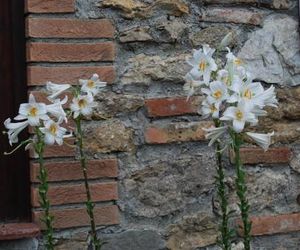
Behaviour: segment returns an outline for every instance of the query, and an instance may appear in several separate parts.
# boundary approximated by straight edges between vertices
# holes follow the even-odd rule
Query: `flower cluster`
[[[222,127],[208,129],[207,138],[211,139],[210,145],[227,131],[233,131],[236,133],[243,133],[248,126],[253,126],[257,125],[259,117],[266,116],[267,112],[263,109],[267,106],[277,107],[277,101],[275,93],[275,88],[272,86],[265,90],[260,82],[255,82],[253,77],[245,68],[242,61],[238,58],[227,48],[228,52],[226,56],[226,61],[223,68],[218,67],[214,58],[215,49],[210,48],[209,45],[203,45],[203,49],[194,50],[193,57],[186,62],[193,68],[186,76],[186,82],[183,89],[187,92],[188,98],[193,95],[196,89],[201,87],[201,91],[206,97],[202,104],[202,114],[205,118],[211,116],[213,119],[218,120],[222,123]],[[271,137],[274,133],[264,134],[246,132],[247,136],[251,137],[255,142],[265,150],[267,150],[270,144]]]
[[[79,80],[81,87],[80,89],[75,89],[74,93],[74,97],[70,105],[70,109],[72,113],[73,118],[76,119],[81,115],[85,117],[91,115],[94,107],[96,107],[96,103],[94,101],[94,96],[99,93],[100,89],[106,86],[106,82],[102,82],[97,74],[94,74],[91,78],[86,80],[80,79]],[[51,82],[47,82],[47,90],[52,94],[47,98],[51,99],[55,98],[65,91],[72,87],[68,84],[55,84]]]
[[[48,94],[47,98],[50,103],[48,105],[42,102],[37,102],[34,96],[30,94],[28,103],[21,104],[19,110],[19,114],[13,119],[17,122],[12,122],[9,117],[4,123],[6,128],[10,145],[18,142],[18,134],[28,126],[33,128],[34,135],[28,139],[22,142],[12,151],[5,154],[11,154],[23,145],[26,145],[25,149],[33,148],[39,163],[39,173],[38,178],[40,182],[38,189],[39,197],[39,201],[44,213],[41,219],[44,223],[46,227],[45,234],[46,241],[45,245],[47,249],[54,250],[53,227],[53,217],[50,212],[50,203],[48,199],[48,185],[47,170],[44,164],[44,150],[46,145],[52,145],[56,143],[61,146],[64,142],[64,138],[74,136],[80,153],[80,163],[83,173],[87,198],[86,205],[91,224],[91,233],[93,245],[97,250],[100,249],[102,243],[97,237],[93,210],[94,206],[92,200],[89,186],[87,173],[86,158],[83,151],[83,133],[81,127],[81,123],[83,118],[91,115],[96,104],[94,97],[101,89],[106,86],[106,82],[102,82],[97,74],[94,74],[89,80],[79,80],[80,85],[74,88],[68,84],[55,84],[48,81],[46,86]],[[64,109],[64,106],[68,106],[68,98],[66,95],[62,100],[58,97],[71,88],[73,89],[73,98],[68,108]],[[61,126],[63,122],[68,123],[68,119],[75,121],[76,127],[73,131],[67,134],[67,129]]]
[[[60,126],[62,122],[67,120],[65,111],[62,106],[68,101],[66,96],[62,101],[58,99],[53,99],[51,104],[47,105],[41,102],[37,102],[34,95],[30,94],[28,103],[22,103],[19,108],[19,114],[13,119],[18,122],[14,122],[9,118],[5,120],[4,124],[8,132],[7,132],[10,145],[18,142],[18,137],[19,133],[27,127],[30,126],[36,131],[38,129],[44,136],[45,143],[48,145],[52,145],[56,142],[57,144],[62,145],[63,143],[63,138],[70,135],[66,135],[67,130]],[[27,141],[27,149],[35,140],[35,136]]]
[[[106,82],[104,82],[100,81],[98,74],[94,74],[90,79],[86,80],[79,79],[79,84],[80,82],[81,86],[80,92],[75,93],[75,97],[74,97],[70,106],[70,108],[73,113],[73,118],[76,119],[79,115],[86,116],[90,116],[92,112],[94,107],[96,107],[96,103],[94,101],[94,96],[99,93],[100,90],[106,86]]]
[[[19,114],[13,119],[17,122],[13,122],[9,117],[4,123],[5,127],[8,131],[7,132],[10,145],[14,143],[18,143],[18,136],[22,130],[29,126],[33,127],[35,133],[37,130],[43,134],[44,141],[46,145],[52,145],[56,143],[62,146],[64,138],[72,136],[72,133],[67,133],[67,129],[61,126],[62,122],[68,123],[68,117],[63,107],[68,102],[68,98],[66,95],[63,99],[59,99],[59,96],[65,91],[71,88],[71,85],[67,84],[56,84],[48,81],[46,87],[49,94],[47,97],[51,104],[46,104],[41,102],[37,102],[33,94],[30,94],[28,103],[21,103],[19,110]],[[96,104],[94,101],[94,97],[100,90],[100,88],[106,87],[106,82],[102,82],[97,74],[94,74],[90,79],[86,80],[79,79],[79,81],[81,88],[74,91],[74,97],[70,106],[71,113],[74,119],[81,115],[84,116],[90,116]],[[35,135],[32,138],[26,141],[28,149],[35,141]]]

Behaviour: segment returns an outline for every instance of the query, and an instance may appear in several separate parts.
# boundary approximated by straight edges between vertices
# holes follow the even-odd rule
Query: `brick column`
[[[110,20],[104,19],[88,20],[76,19],[75,14],[75,0],[26,0],[26,7],[27,15],[26,22],[27,43],[28,81],[28,86],[39,101],[46,101],[45,93],[35,90],[37,86],[43,87],[48,80],[57,83],[67,83],[75,85],[79,78],[89,78],[94,73],[99,74],[102,80],[112,84],[115,78],[115,70],[113,64],[115,59],[114,26]],[[83,177],[79,163],[75,158],[76,152],[74,148],[65,145],[61,147],[57,146],[48,146],[44,155],[47,159],[45,164],[49,174],[49,197],[52,207],[52,213],[55,217],[54,225],[55,229],[88,226],[89,222],[84,203],[86,199],[85,189],[81,181]],[[118,166],[117,159],[108,155],[109,159],[92,160],[88,162],[88,176],[92,181],[91,186],[92,200],[96,202],[95,213],[96,225],[107,225],[118,224],[118,207],[114,204],[118,197],[117,183],[116,179],[118,175]],[[31,180],[32,184],[31,201],[33,209],[33,220],[40,224],[41,211],[39,210],[38,193],[37,187],[38,164],[32,159],[31,166]],[[71,13],[67,18],[61,14]],[[74,140],[70,138],[69,143],[73,144]]]

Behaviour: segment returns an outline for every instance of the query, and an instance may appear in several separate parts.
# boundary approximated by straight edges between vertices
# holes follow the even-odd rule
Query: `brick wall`
[[[96,202],[96,218],[100,237],[108,242],[104,249],[138,250],[170,249],[174,250],[215,249],[218,227],[218,202],[214,184],[215,167],[213,150],[206,145],[203,128],[210,126],[211,122],[202,119],[199,108],[203,98],[199,93],[187,102],[182,89],[184,75],[188,70],[185,60],[190,51],[204,43],[216,46],[230,30],[236,35],[230,46],[264,85],[276,84],[279,101],[279,110],[269,109],[269,116],[263,119],[259,125],[259,131],[275,131],[274,143],[267,153],[247,142],[241,152],[246,169],[253,226],[253,249],[299,249],[300,177],[300,114],[299,35],[296,19],[297,1],[289,0],[258,1],[240,0],[187,1],[179,0],[134,1],[120,0],[51,0],[27,0],[27,35],[28,85],[30,91],[35,91],[40,99],[44,99],[41,91],[46,81],[76,84],[77,78],[85,78],[96,72],[106,81],[110,83],[106,91],[97,97],[98,105],[92,119],[84,124],[86,140],[85,148],[90,160],[89,167],[93,198]],[[57,219],[55,223],[58,244],[61,249],[86,248],[87,220],[84,207],[84,195],[78,163],[73,159],[74,149],[65,146],[61,148],[49,147],[46,152],[50,183],[50,198]],[[39,211],[36,192],[38,167],[33,159],[31,168],[33,219],[38,221]],[[230,164],[231,152],[226,160],[226,184],[230,191],[231,209],[237,209],[234,188],[233,169]],[[234,213],[233,224],[237,226],[238,213]],[[235,237],[235,243],[239,242],[241,238]]]
[[[56,1],[38,1],[28,0],[26,9],[27,13],[26,21],[27,49],[27,60],[28,64],[27,73],[29,90],[40,100],[45,101],[45,95],[42,90],[35,90],[39,87],[43,87],[47,81],[63,83],[77,84],[78,79],[88,78],[94,73],[98,73],[104,81],[112,84],[115,79],[115,71],[113,63],[115,59],[114,26],[110,20],[104,18],[93,20],[75,18],[75,1],[64,0]],[[75,149],[67,145],[61,147],[55,146],[48,147],[45,153],[47,160],[45,164],[49,174],[49,199],[53,207],[52,213],[55,217],[54,225],[55,229],[89,226],[89,222],[85,206],[86,197],[80,165],[75,159],[76,153]],[[103,159],[91,160],[88,164],[88,175],[91,181],[91,193],[93,201],[97,204],[95,208],[95,218],[97,226],[119,224],[119,213],[115,202],[118,198],[118,188],[116,180],[118,176],[118,163],[115,157],[108,154]],[[38,184],[39,165],[32,159],[31,168],[31,202],[33,209],[33,221],[39,224],[41,213],[39,209]],[[72,138],[68,143],[73,144]]]

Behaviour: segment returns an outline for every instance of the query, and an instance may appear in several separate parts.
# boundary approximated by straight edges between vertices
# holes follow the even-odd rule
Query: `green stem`
[[[76,133],[77,139],[77,145],[79,149],[80,153],[80,160],[82,171],[83,171],[84,181],[86,191],[87,199],[86,204],[87,212],[90,218],[91,232],[91,237],[95,250],[100,250],[102,245],[100,240],[97,237],[96,227],[95,222],[93,208],[94,210],[94,205],[92,201],[91,196],[88,180],[87,172],[86,159],[83,149],[83,134],[81,124],[81,117],[79,117],[74,121],[76,122],[77,134]]]
[[[48,189],[48,175],[47,170],[44,165],[44,159],[43,157],[45,145],[43,137],[43,135],[39,129],[38,127],[36,130],[37,139],[37,143],[35,145],[35,150],[38,155],[38,160],[40,168],[39,169],[39,176],[40,184],[38,189],[40,200],[40,204],[43,210],[44,210],[44,214],[41,220],[46,226],[45,237],[46,235],[46,246],[47,250],[52,250],[54,249],[53,228],[53,219],[54,219],[52,215],[50,215],[50,203],[47,197]]]
[[[222,221],[220,226],[221,238],[220,244],[223,250],[230,250],[231,248],[231,231],[228,226],[229,218],[228,206],[228,202],[226,194],[225,177],[224,168],[222,162],[221,142],[218,139],[216,142],[216,149],[217,171],[217,178],[216,176],[217,184],[217,191],[220,201],[221,210],[222,216]],[[220,125],[219,121],[215,120],[215,127],[220,127]]]
[[[240,156],[240,148],[243,142],[241,135],[238,134],[234,132],[232,133],[233,143],[233,147],[235,156],[235,160],[236,182],[236,189],[237,195],[240,201],[239,207],[241,212],[241,215],[243,223],[243,229],[244,249],[246,250],[250,250],[251,232],[251,223],[249,219],[249,212],[250,206],[248,201],[246,197],[247,190],[245,178],[246,175],[244,169],[243,171],[243,167]]]

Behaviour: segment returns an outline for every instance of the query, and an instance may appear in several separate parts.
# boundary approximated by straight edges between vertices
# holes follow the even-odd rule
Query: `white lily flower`
[[[5,120],[4,123],[5,128],[8,129],[8,132],[5,132],[8,134],[9,144],[12,146],[13,143],[17,143],[18,141],[18,137],[19,133],[29,125],[29,121],[28,120],[21,122],[12,123],[10,118],[9,118]]]
[[[238,90],[243,83],[243,80],[238,76],[240,75],[230,74],[232,73],[225,69],[223,69],[218,71],[217,80],[225,84],[229,90],[232,90],[233,92],[237,92],[235,91]]]
[[[80,115],[87,116],[92,114],[93,110],[93,108],[97,106],[97,104],[94,100],[93,96],[89,93],[86,95],[80,95],[77,97],[73,98],[71,105],[70,106],[72,112],[73,110],[73,116],[75,119]]]
[[[63,143],[63,138],[67,131],[68,130],[64,128],[60,126],[58,126],[62,123],[62,119],[61,119],[57,122],[56,122],[52,120],[48,120],[44,122],[44,127],[39,130],[45,135],[44,140],[47,145],[51,145],[55,144],[55,141],[58,145],[62,145]]]
[[[211,103],[221,102],[226,99],[227,99],[228,95],[228,90],[226,85],[221,82],[217,81],[213,81],[215,82],[210,83],[209,88],[203,88],[201,89],[203,93],[205,93],[210,104]]]
[[[214,143],[216,141],[224,134],[227,132],[228,126],[224,126],[220,127],[216,127],[208,128],[204,128],[202,129],[206,132],[205,137],[206,139],[210,139],[208,146],[212,146]]]
[[[195,80],[193,76],[189,73],[185,76],[185,78],[186,82],[183,87],[183,89],[187,94],[187,99],[194,94],[196,89],[204,84],[204,82],[203,81]]]
[[[271,87],[259,94],[258,93],[257,99],[258,97],[261,101],[262,100],[264,106],[265,106],[277,107],[278,103],[278,100],[276,98],[275,87],[272,85]]]
[[[220,70],[219,70],[217,74],[217,81],[219,81],[223,83],[228,86],[230,86],[230,82],[231,82],[230,76],[228,71],[224,69]]]
[[[260,82],[253,82],[249,84],[243,84],[240,89],[240,94],[241,98],[247,101],[252,101],[254,104],[259,105],[255,103],[258,102],[259,104],[259,100],[258,95],[265,91],[264,90],[264,89]]]
[[[237,107],[228,107],[225,111],[223,115],[224,116],[220,118],[220,120],[224,120],[233,121],[233,129],[238,133],[242,132],[244,128],[246,122],[252,123],[256,123],[257,119],[254,114],[249,111],[251,111],[248,105],[242,100],[243,101],[239,102]]]
[[[219,118],[220,106],[221,103],[219,102],[210,103],[208,99],[207,99],[202,102],[202,106],[201,111],[202,109],[201,115],[202,113],[203,118],[206,118],[211,115],[214,118]]]
[[[84,80],[85,79],[80,79],[79,82],[82,86],[81,89],[81,91],[86,93],[90,93],[95,96],[95,95],[99,93],[100,89],[101,88],[106,87],[107,83],[106,82],[102,82],[99,78],[99,75],[97,74],[93,74],[93,75],[90,79]]]
[[[241,83],[237,85],[236,86],[234,90],[232,90],[236,93],[232,95],[230,103],[234,102],[238,102],[242,100],[244,100],[248,105],[263,107],[264,105],[264,100],[260,96],[264,91],[264,89],[260,82],[251,82],[249,83]]]
[[[68,98],[66,95],[65,98],[62,100],[56,99],[53,104],[46,105],[47,112],[49,113],[58,119],[62,119],[66,121],[64,122],[67,122],[67,116],[63,108],[63,105],[67,103],[68,99]]]
[[[203,45],[203,48],[198,50],[194,50],[194,53],[192,59],[188,60],[187,63],[194,68],[189,72],[196,78],[203,77],[203,80],[207,85],[210,81],[211,73],[217,70],[217,66],[214,59],[213,60],[212,56],[215,51],[215,49],[211,49],[208,45]]]
[[[243,64],[242,60],[237,57],[231,52],[229,48],[227,48],[228,52],[226,56],[227,60],[226,67],[225,65],[226,70],[228,70],[230,77],[230,79],[234,80],[233,79],[235,75],[244,82],[251,77],[251,75],[250,73],[246,71],[246,69],[242,66]]]
[[[46,104],[42,103],[37,103],[33,95],[31,94],[30,93],[29,99],[29,103],[24,103],[20,105],[19,111],[19,115],[14,118],[16,120],[23,120],[28,119],[29,125],[33,126],[37,126],[40,124],[40,120],[47,120],[50,118],[47,114]]]
[[[261,147],[265,150],[263,151],[267,151],[271,143],[271,138],[274,134],[274,130],[272,133],[265,134],[259,133],[246,132],[247,135],[252,139]]]
[[[53,102],[58,96],[71,87],[71,85],[69,84],[56,84],[51,82],[47,82],[46,84],[46,88],[47,90],[50,94],[47,98],[51,101]]]
[[[235,68],[236,67],[241,66],[243,64],[242,60],[235,56],[227,46],[227,48],[228,52],[226,56],[227,60],[228,65],[229,64],[233,64]]]

